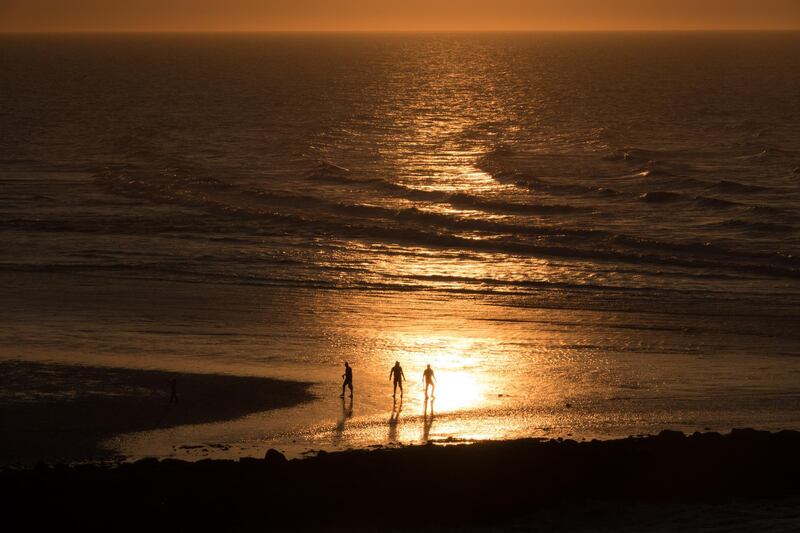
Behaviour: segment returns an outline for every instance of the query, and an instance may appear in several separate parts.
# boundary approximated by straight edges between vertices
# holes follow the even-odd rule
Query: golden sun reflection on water
[[[400,349],[387,355],[387,359],[396,358],[404,363],[407,372],[406,376],[411,388],[422,387],[423,381],[422,372],[429,363],[435,374],[436,385],[434,394],[437,412],[446,412],[472,409],[484,406],[488,392],[488,381],[483,364],[486,358],[481,348],[486,342],[482,340],[462,336],[437,333],[422,334],[408,333],[397,333],[392,344],[399,345]]]
[[[437,409],[446,410],[467,409],[479,406],[484,402],[486,393],[485,386],[470,373],[463,371],[452,371],[442,375],[438,381],[437,391],[438,395]]]
[[[231,450],[209,449],[216,456],[262,455],[271,446],[297,457],[316,449],[335,450],[438,442],[444,444],[481,440],[529,437],[600,438],[619,437],[672,427],[687,431],[707,427],[722,431],[716,420],[730,421],[731,412],[708,397],[709,377],[729,379],[714,391],[723,394],[727,384],[741,375],[756,376],[762,385],[784,380],[783,390],[793,390],[796,362],[778,363],[764,371],[764,358],[752,358],[744,368],[740,356],[719,356],[711,361],[692,354],[645,354],[635,346],[611,356],[605,355],[603,345],[621,345],[632,336],[621,316],[576,310],[500,305],[471,297],[444,300],[429,293],[375,293],[354,295],[348,303],[334,295],[315,290],[310,308],[325,317],[331,339],[345,339],[344,333],[355,336],[323,352],[332,356],[319,365],[319,373],[305,374],[312,365],[302,366],[303,377],[318,383],[311,389],[318,399],[286,410],[269,411],[222,423],[178,427],[129,436],[115,443],[126,455],[205,457],[196,444],[223,443]],[[340,400],[341,366],[338,357],[346,357],[355,368],[356,398]],[[407,379],[403,400],[393,400],[389,371],[396,359],[401,363]],[[438,385],[433,402],[424,400],[422,373],[428,363],[435,369]],[[763,411],[765,424],[782,425],[779,410]],[[668,334],[649,332],[651,342],[664,340]]]

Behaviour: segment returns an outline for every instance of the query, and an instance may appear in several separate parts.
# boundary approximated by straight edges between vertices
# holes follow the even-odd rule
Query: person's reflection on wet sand
[[[429,435],[434,418],[434,399],[427,400],[426,398],[424,405],[423,422],[423,428],[422,443],[427,443],[429,439]]]
[[[402,409],[403,402],[402,395],[399,402],[393,401],[392,411],[388,422],[389,426],[388,442],[397,442],[397,428],[399,420],[400,413]]]
[[[341,414],[335,428],[334,437],[335,442],[338,443],[342,438],[346,425],[346,421],[353,417],[353,400],[352,396],[347,400],[341,398]]]

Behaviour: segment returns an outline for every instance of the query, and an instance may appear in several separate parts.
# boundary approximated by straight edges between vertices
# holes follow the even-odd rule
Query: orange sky
[[[800,29],[800,0],[0,0],[0,31],[195,31],[378,30],[614,30],[661,29]]]

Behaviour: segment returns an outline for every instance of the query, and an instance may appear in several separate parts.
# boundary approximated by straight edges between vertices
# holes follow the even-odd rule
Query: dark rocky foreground
[[[689,435],[667,431],[652,437],[590,442],[523,440],[447,446],[433,445],[371,451],[351,451],[289,461],[276,451],[267,452],[266,459],[206,460],[195,463],[149,459],[113,467],[99,465],[40,467],[29,470],[8,470],[0,473],[0,497],[3,503],[3,523],[13,526],[9,531],[55,527],[64,530],[191,530],[349,529],[370,530],[437,528],[526,523],[568,524],[571,514],[597,508],[599,501],[606,511],[592,516],[588,520],[611,520],[609,509],[644,508],[654,505],[729,505],[733,502],[768,501],[800,494],[800,433],[792,431],[773,433],[745,429],[726,435],[709,433]]]

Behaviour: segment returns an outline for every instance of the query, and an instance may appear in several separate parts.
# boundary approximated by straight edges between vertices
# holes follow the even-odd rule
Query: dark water
[[[126,267],[151,277],[243,278],[268,283],[277,277],[301,284],[439,286],[486,290],[527,290],[532,282],[603,286],[777,290],[798,277],[798,183],[800,176],[800,38],[795,34],[453,36],[270,36],[4,37],[2,139],[0,150],[4,171],[33,167],[52,173],[83,172],[94,177],[75,185],[70,177],[6,180],[4,214],[9,229],[37,234],[47,246],[53,229],[86,237],[56,257],[37,247],[5,265],[96,270]],[[453,251],[499,270],[483,277],[462,273],[441,279],[433,271],[416,274],[382,266],[383,254],[339,250],[351,240],[369,247]],[[523,266],[527,258],[565,260],[565,270],[543,276]],[[102,246],[99,236],[125,234],[113,250]],[[140,236],[152,241],[145,249],[129,245]],[[152,233],[183,233],[178,243]]]
[[[475,399],[452,404],[454,412],[485,406],[498,383],[517,383],[517,403],[534,410],[540,400],[524,397],[525,384],[548,373],[553,406],[568,397],[615,398],[618,387],[662,402],[617,411],[646,413],[630,426],[697,425],[697,414],[673,417],[669,402],[723,395],[719,409],[737,413],[729,420],[754,425],[780,412],[778,426],[797,425],[800,289],[800,33],[662,34],[374,35],[9,36],[0,37],[0,257],[8,324],[3,353],[41,353],[53,358],[98,357],[157,366],[170,355],[188,368],[245,364],[264,374],[315,374],[346,357],[379,376],[384,364],[404,355],[420,365],[431,358],[471,379]],[[229,339],[203,337],[210,327],[223,329]],[[759,381],[744,395],[737,388],[750,378]],[[526,419],[521,432],[542,427]],[[680,360],[651,359],[651,354],[667,354]]]

